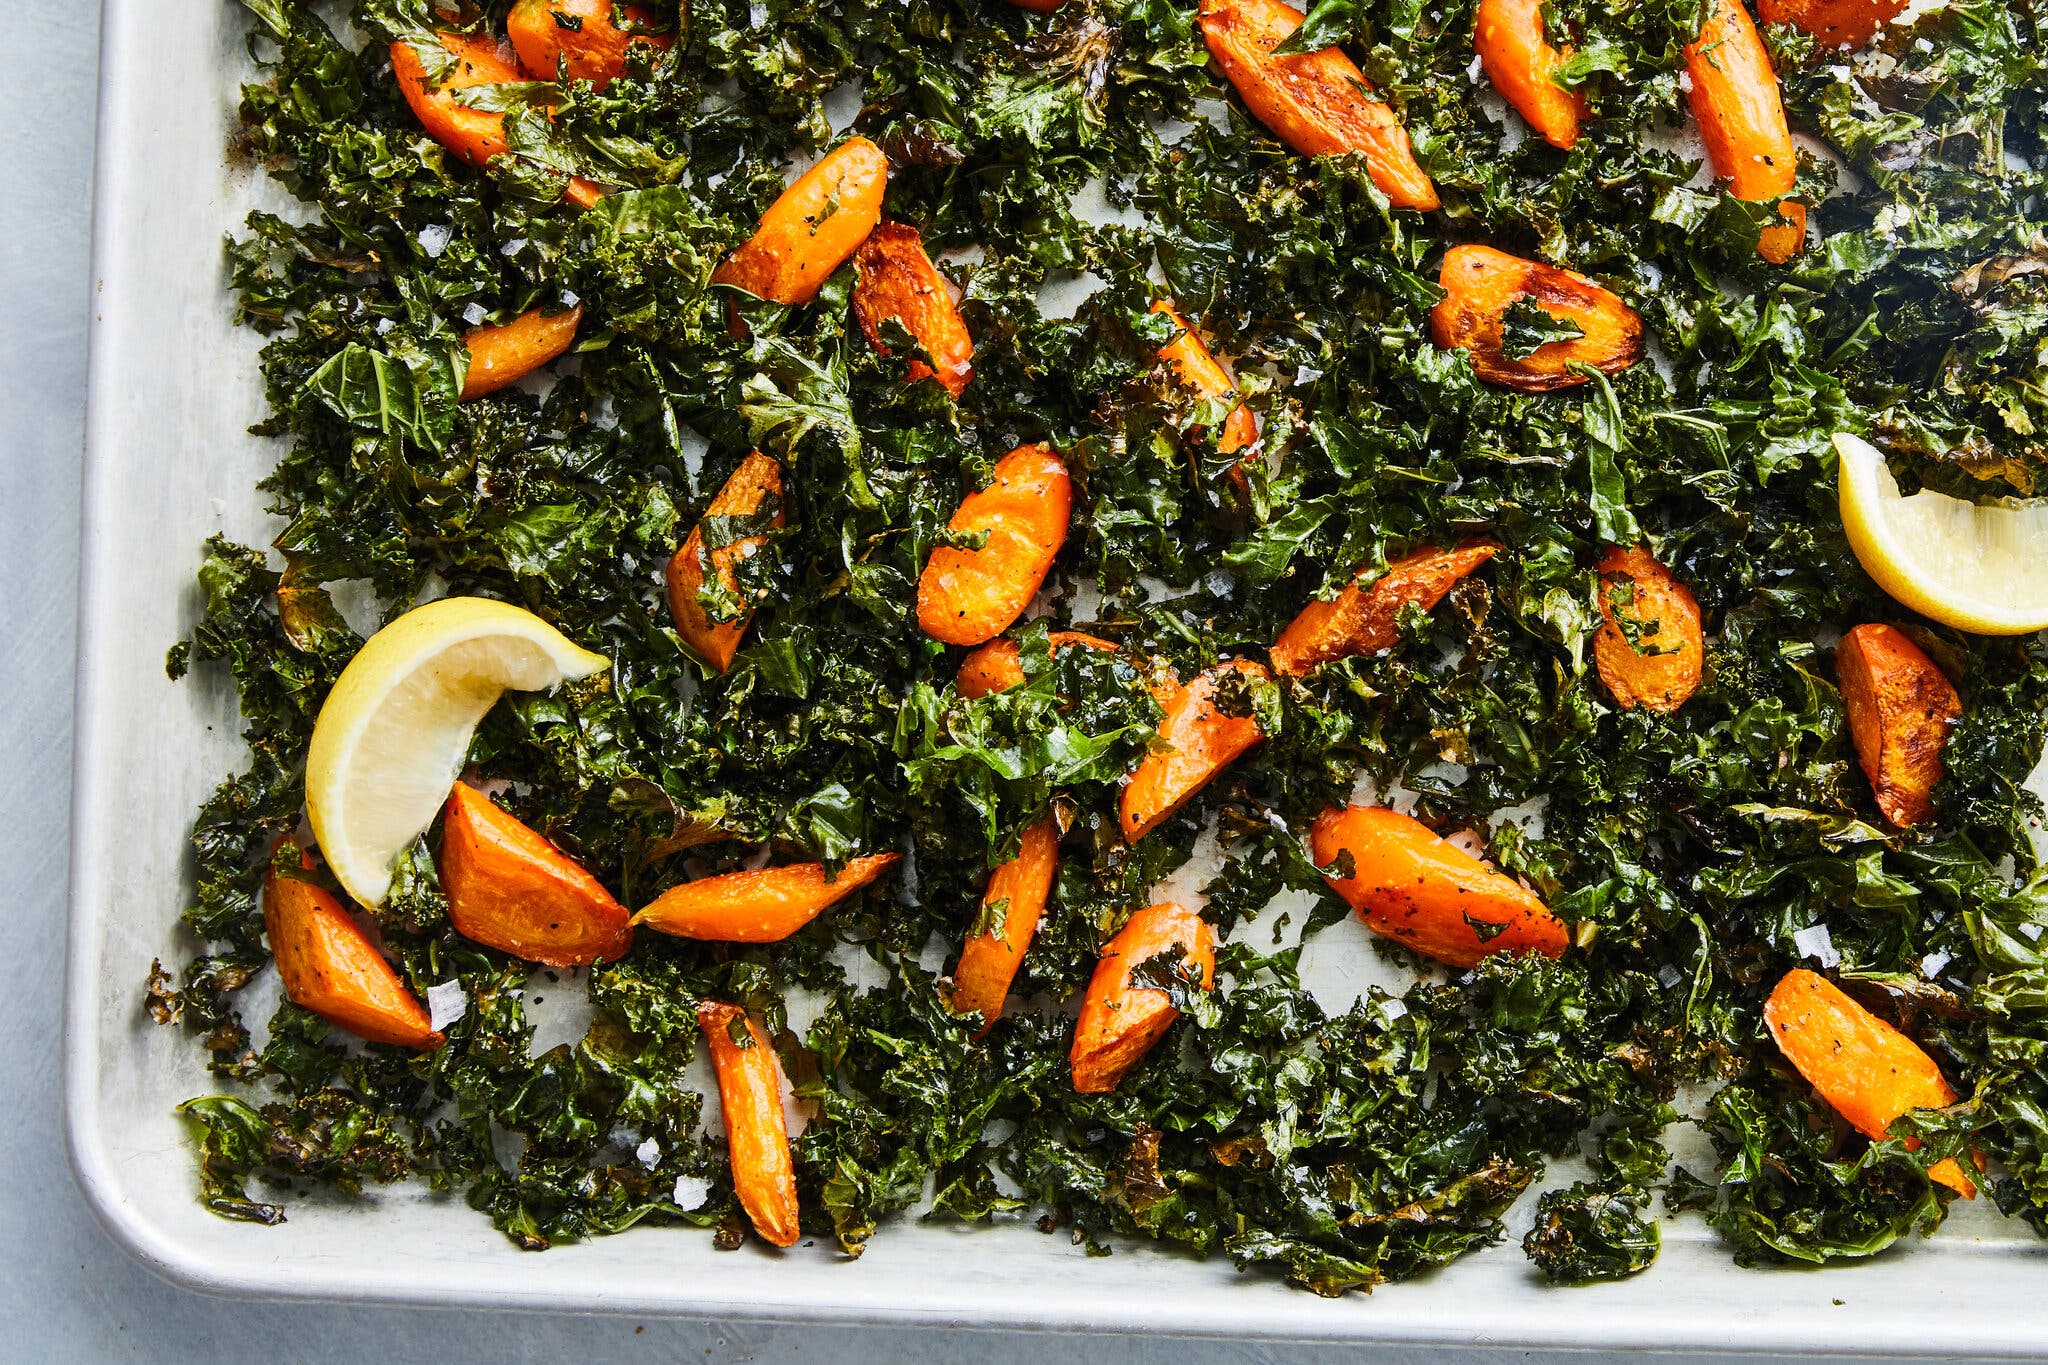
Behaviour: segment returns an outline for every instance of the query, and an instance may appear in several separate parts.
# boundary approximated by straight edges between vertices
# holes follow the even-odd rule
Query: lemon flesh
[[[1903,497],[1881,454],[1861,438],[1843,432],[1832,438],[1839,457],[1840,512],[1849,543],[1864,568],[1889,595],[1926,618],[1963,630],[1986,635],[2026,634],[2048,627],[2048,502],[2004,499],[1978,503],[1927,490]]]
[[[486,599],[456,596],[410,610],[372,636],[345,669],[319,712],[307,754],[306,793],[308,816],[316,842],[344,889],[364,906],[380,905],[389,893],[395,860],[431,823],[460,774],[475,727],[506,690],[544,690],[608,668],[608,659],[580,648],[528,610]]]

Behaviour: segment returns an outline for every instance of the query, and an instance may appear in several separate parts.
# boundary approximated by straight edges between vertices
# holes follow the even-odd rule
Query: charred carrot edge
[[[1114,1091],[1124,1076],[1159,1042],[1180,1015],[1164,990],[1131,986],[1132,971],[1155,957],[1178,950],[1184,961],[1197,965],[1203,990],[1213,989],[1216,939],[1213,927],[1175,902],[1163,902],[1136,912],[1104,949],[1085,994],[1070,1053],[1073,1087],[1081,1094],[1102,1094]]]
[[[1599,584],[1598,603],[1604,622],[1592,640],[1596,671],[1619,706],[1669,712],[1680,708],[1699,688],[1705,663],[1701,611],[1691,591],[1645,549],[1610,546],[1597,565]],[[1619,618],[1624,613],[1644,628],[1639,643],[1632,643]],[[1634,596],[1625,606],[1617,606],[1612,596],[1626,584]]]
[[[955,681],[956,690],[962,698],[973,699],[1009,689],[1024,682],[1019,646],[1014,639],[998,638],[973,650],[962,662]],[[1102,651],[1114,651],[1119,647],[1112,642],[1077,631],[1053,631],[1048,634],[1048,645],[1055,652],[1072,646]]]
[[[889,168],[885,154],[869,139],[854,136],[841,144],[790,185],[763,214],[755,234],[732,253],[713,273],[713,282],[735,286],[764,299],[790,307],[813,300],[822,284],[849,258],[879,223]]]
[[[899,853],[885,853],[848,859],[835,879],[827,880],[824,864],[812,863],[730,873],[698,879],[670,889],[633,916],[632,922],[678,937],[719,942],[764,943],[785,940],[841,899],[871,883],[902,860]]]
[[[1163,699],[1164,716],[1157,731],[1168,747],[1148,753],[1127,780],[1120,797],[1120,823],[1126,842],[1135,843],[1174,815],[1224,769],[1265,737],[1254,717],[1230,717],[1216,712],[1212,698],[1221,678],[1233,671],[1264,678],[1270,676],[1266,667],[1248,659],[1218,663]]]
[[[550,315],[537,307],[504,324],[477,326],[463,335],[468,362],[460,397],[465,402],[494,393],[526,377],[561,356],[573,345],[582,314],[581,304]]]
[[[1755,25],[1740,0],[1718,0],[1697,38],[1684,49],[1691,84],[1689,99],[1716,174],[1728,180],[1730,192],[1738,199],[1752,201],[1774,199],[1793,191],[1796,178],[1796,157],[1783,107],[1777,76]],[[1782,204],[1783,223],[1765,229],[1758,244],[1759,255],[1773,264],[1782,263],[1798,252],[1805,238],[1806,208],[1801,203]]]
[[[1406,129],[1385,103],[1367,97],[1372,86],[1341,48],[1277,57],[1271,53],[1298,28],[1306,16],[1280,0],[1201,0],[1200,21],[1208,50],[1253,115],[1283,142],[1304,155],[1334,155],[1363,152],[1372,181],[1395,207],[1428,210],[1441,206],[1434,184],[1416,161]]]
[[[1924,650],[1893,626],[1870,622],[1848,630],[1836,649],[1836,669],[1854,747],[1881,812],[1894,824],[1905,829],[1934,819],[1932,792],[1945,773],[1943,752],[1953,725],[1963,713],[1958,691]]]
[[[731,621],[713,622],[697,598],[705,580],[706,559],[729,591],[739,583],[734,565],[757,551],[767,538],[765,534],[741,537],[706,553],[701,520],[668,563],[665,572],[666,597],[677,632],[715,674],[728,671],[751,622],[751,610]],[[742,517],[756,513],[766,498],[780,499],[783,489],[779,463],[757,452],[750,453],[735,470],[706,509],[705,517]],[[771,527],[781,527],[786,521],[779,505],[771,519]]]
[[[933,376],[956,400],[972,378],[973,342],[955,301],[953,287],[930,260],[917,229],[897,222],[880,223],[853,255],[858,278],[851,298],[855,314],[871,346],[886,354],[881,335],[882,322],[893,318],[905,327],[937,365],[937,370],[920,359],[907,366],[911,381]]]
[[[1171,366],[1180,382],[1199,396],[1207,398],[1236,398],[1237,390],[1231,375],[1216,358],[1194,327],[1165,300],[1155,300],[1150,312],[1166,315],[1179,329],[1179,334],[1158,351],[1159,358]],[[1227,416],[1217,442],[1218,453],[1228,454],[1250,447],[1258,441],[1259,433],[1256,416],[1240,402]]]
[[[457,782],[446,805],[437,866],[452,925],[464,937],[531,962],[565,968],[621,958],[631,945],[630,915],[594,876],[548,841],[472,787]]]
[[[1000,926],[967,938],[954,971],[949,1003],[957,1014],[979,1013],[983,1021],[974,1036],[983,1037],[1001,1015],[1004,1003],[1042,917],[1057,869],[1059,828],[1050,811],[1023,832],[1018,853],[991,873],[982,901],[986,911],[1002,905]]]
[[[1484,380],[1523,392],[1540,393],[1587,383],[1587,377],[1572,370],[1574,364],[1590,365],[1605,373],[1616,373],[1638,362],[1644,354],[1642,319],[1616,295],[1583,275],[1480,245],[1465,243],[1447,251],[1438,278],[1447,295],[1431,312],[1432,338],[1439,348],[1467,350],[1474,370]],[[1577,324],[1583,335],[1544,343],[1524,358],[1508,356],[1503,334],[1507,309],[1518,300],[1528,300],[1552,317]]]
[[[918,581],[917,619],[925,634],[949,644],[972,646],[991,640],[1013,624],[1035,596],[1066,538],[1071,514],[1071,480],[1062,458],[1048,445],[1036,444],[1017,447],[996,464],[990,486],[965,497],[948,525],[956,535],[987,531],[987,542],[977,551],[942,546],[932,552]]]
[[[624,72],[628,50],[636,44],[665,52],[674,42],[668,34],[631,31],[617,25],[613,0],[520,0],[507,15],[506,32],[524,72],[536,80],[553,81],[563,68],[570,78],[588,81],[601,90]],[[655,23],[655,16],[641,5],[621,4],[616,9],[632,24],[644,26]]]
[[[1533,892],[1443,839],[1412,817],[1384,808],[1354,805],[1327,809],[1311,829],[1310,852],[1331,888],[1356,910],[1367,927],[1437,961],[1469,969],[1491,954],[1533,952],[1556,958],[1570,945],[1567,929]],[[1348,853],[1352,875],[1339,877],[1332,869]],[[1495,926],[1486,937],[1473,925]]]
[[[477,86],[521,82],[522,74],[501,56],[494,40],[442,31],[435,36],[455,60],[456,70],[441,86],[432,83],[417,53],[407,41],[394,41],[388,52],[401,93],[428,134],[468,163],[480,167],[491,158],[508,150],[502,114],[469,108],[458,101],[455,92]],[[563,197],[586,208],[603,196],[603,189],[580,177],[571,177]]]
[[[1545,38],[1541,0],[1480,0],[1475,17],[1475,46],[1488,79],[1507,102],[1550,144],[1564,151],[1575,147],[1586,106],[1583,95],[1557,85],[1554,75],[1570,52],[1553,47]]]
[[[1312,601],[1289,623],[1269,652],[1275,671],[1296,676],[1336,659],[1390,649],[1398,640],[1397,624],[1401,607],[1412,604],[1426,611],[1433,609],[1457,582],[1496,555],[1501,547],[1491,541],[1473,540],[1449,550],[1427,547],[1396,560],[1369,588],[1353,583],[1330,601]]]
[[[731,1173],[736,1196],[759,1236],[778,1247],[792,1246],[799,1238],[799,1210],[791,1151],[782,1103],[780,1068],[763,1030],[747,1012],[732,1004],[704,1000],[698,1005],[697,1016],[717,1077]],[[742,1034],[748,1042],[737,1042],[734,1033]]]
[[[1885,1139],[1890,1123],[1911,1110],[1952,1106],[1958,1097],[1932,1058],[1911,1039],[1860,1005],[1828,980],[1809,970],[1793,969],[1780,980],[1764,1006],[1764,1018],[1780,1050],[1800,1074],[1849,1125],[1871,1139]],[[1968,1198],[1975,1198],[1975,1186],[1955,1160],[1947,1158],[1930,1168],[1929,1176]],[[1917,1149],[1917,1140],[1907,1139],[1908,1150]]]
[[[1758,0],[1758,17],[1765,23],[1790,23],[1817,37],[1824,44],[1836,47],[1861,47],[1867,45],[1882,27],[1904,11],[1907,0]]]
[[[430,1016],[364,932],[333,895],[313,883],[279,876],[273,869],[264,878],[263,911],[271,949],[287,999],[365,1040],[424,1050],[439,1049],[446,1039],[432,1028]],[[311,867],[310,858],[302,858],[302,866]]]

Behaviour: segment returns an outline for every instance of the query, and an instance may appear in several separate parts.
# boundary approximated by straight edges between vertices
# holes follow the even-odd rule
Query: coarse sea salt
[[[423,252],[430,258],[438,258],[445,250],[452,236],[452,226],[440,224],[431,224],[418,231],[417,240]]]
[[[701,1206],[710,1193],[711,1187],[709,1182],[700,1177],[689,1175],[679,1176],[673,1189],[673,1202],[684,1211],[692,1211]]]
[[[472,302],[464,308],[463,319],[471,326],[477,326],[483,323],[489,312],[478,303]]]
[[[661,1153],[658,1140],[650,1136],[639,1145],[635,1152],[635,1157],[643,1167],[651,1170],[659,1164]]]
[[[1833,944],[1830,931],[1825,924],[1817,924],[1795,931],[1792,936],[1794,944],[1802,956],[1813,958],[1824,968],[1832,968],[1840,964],[1841,959]]]
[[[460,1019],[467,1013],[467,999],[460,980],[451,980],[428,986],[426,993],[430,1016],[430,1027],[437,1032]]]
[[[1930,978],[1937,976],[1952,959],[1952,955],[1946,952],[1935,952],[1927,955],[1921,960],[1921,969],[1924,975]]]

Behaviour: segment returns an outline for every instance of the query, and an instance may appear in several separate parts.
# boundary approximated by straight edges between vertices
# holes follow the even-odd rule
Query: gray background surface
[[[5,886],[11,985],[0,1002],[0,1360],[323,1361],[406,1359],[456,1362],[517,1359],[782,1361],[953,1360],[971,1354],[979,1365],[1003,1365],[1086,1351],[1097,1359],[1182,1365],[1266,1361],[1598,1360],[1595,1356],[1514,1352],[1363,1351],[1253,1344],[805,1327],[217,1302],[163,1284],[125,1258],[98,1230],[71,1185],[60,1139],[57,1025],[65,911],[78,504],[86,325],[90,307],[88,232],[97,28],[92,0],[34,6],[11,81],[16,93],[0,126],[0,165],[11,169],[9,192],[0,199],[0,591],[0,884]]]

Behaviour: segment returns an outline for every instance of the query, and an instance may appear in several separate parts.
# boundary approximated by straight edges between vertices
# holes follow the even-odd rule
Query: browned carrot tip
[[[1880,28],[1904,11],[1907,0],[1759,0],[1758,15],[1764,23],[1789,23],[1817,37],[1824,44],[1836,47],[1862,47],[1872,40]]]
[[[453,927],[466,938],[526,960],[552,966],[581,966],[622,957],[631,944],[630,915],[591,874],[544,838],[471,787],[458,782],[447,803],[437,864]]]
[[[1432,310],[1432,338],[1441,349],[1466,349],[1475,372],[1484,380],[1532,394],[1584,384],[1588,379],[1570,368],[1575,364],[1590,365],[1604,373],[1616,373],[1636,363],[1644,354],[1641,318],[1616,295],[1582,275],[1470,243],[1453,247],[1445,256],[1438,279],[1447,296]],[[1504,333],[1508,308],[1522,299],[1534,304],[1551,318],[1577,326],[1581,335],[1544,342],[1525,356],[1510,354]]]
[[[1129,777],[1120,797],[1120,822],[1126,841],[1134,843],[1173,816],[1207,784],[1265,736],[1254,717],[1222,715],[1213,702],[1219,683],[1234,673],[1262,679],[1270,675],[1265,667],[1248,659],[1218,663],[1163,699],[1164,714],[1157,733],[1168,747],[1148,753]]]
[[[1074,1089],[1083,1094],[1112,1093],[1125,1075],[1159,1042],[1180,1015],[1165,990],[1130,984],[1134,970],[1165,953],[1181,957],[1183,973],[1191,964],[1204,990],[1214,989],[1216,931],[1198,916],[1175,903],[1166,902],[1138,911],[1104,949],[1085,994],[1070,1055]]]
[[[1730,193],[1739,199],[1751,201],[1774,199],[1791,192],[1796,181],[1796,156],[1783,108],[1777,76],[1757,29],[1740,0],[1718,0],[1697,38],[1685,48],[1691,106],[1717,175],[1728,180]],[[1765,229],[1758,246],[1759,255],[1774,264],[1786,261],[1800,249],[1805,237],[1806,209],[1801,203],[1782,204],[1783,223]]]
[[[757,552],[767,539],[767,533],[744,535],[706,551],[701,520],[665,567],[666,596],[677,632],[714,674],[727,672],[751,622],[751,609],[730,621],[712,621],[699,599],[708,568],[716,572],[719,582],[729,591],[738,591],[736,564]],[[769,498],[778,502],[769,522],[771,528],[783,526],[785,520],[780,501],[783,489],[779,464],[755,451],[738,466],[706,509],[705,518],[753,517]]]
[[[1592,640],[1596,671],[1621,708],[1642,707],[1661,712],[1675,711],[1697,691],[1703,673],[1704,651],[1701,613],[1694,595],[1645,549],[1609,547],[1597,566],[1602,626]]]
[[[1350,806],[1327,809],[1311,829],[1310,851],[1332,889],[1358,912],[1367,927],[1433,959],[1468,969],[1490,954],[1532,952],[1556,958],[1570,945],[1567,929],[1530,890],[1446,841],[1411,817],[1380,807]],[[1331,870],[1348,853],[1352,874],[1340,877]]]
[[[790,185],[763,214],[756,232],[715,270],[712,281],[735,286],[764,299],[790,307],[810,302],[824,283],[855,251],[879,223],[889,168],[885,154],[870,140],[856,136],[845,141]]]
[[[471,165],[480,166],[507,149],[503,114],[470,108],[457,100],[458,91],[480,86],[516,83],[524,78],[500,53],[494,40],[441,31],[435,37],[453,59],[452,69],[439,85],[429,76],[418,54],[406,40],[390,44],[389,55],[401,93],[428,134]],[[603,190],[585,179],[572,177],[563,197],[586,208],[602,196]]]
[[[1367,589],[1355,583],[1330,601],[1311,601],[1285,629],[1269,652],[1274,667],[1280,674],[1299,675],[1332,660],[1390,649],[1399,639],[1397,627],[1401,608],[1412,604],[1425,611],[1432,610],[1458,581],[1498,553],[1498,544],[1475,539],[1448,550],[1427,547],[1397,560]]]
[[[557,359],[573,345],[582,313],[580,304],[565,311],[548,314],[537,307],[504,324],[477,326],[463,335],[468,364],[460,397],[466,402],[501,390]]]
[[[987,533],[986,543],[977,551],[942,546],[932,552],[918,582],[917,620],[925,633],[948,644],[978,645],[996,637],[1017,620],[1037,592],[1065,540],[1071,513],[1071,480],[1063,461],[1048,445],[1019,446],[996,464],[991,485],[965,498],[948,525],[955,534]]]
[[[1915,1042],[1864,1008],[1823,977],[1804,969],[1793,969],[1782,978],[1765,1004],[1764,1017],[1778,1046],[1794,1067],[1851,1127],[1873,1139],[1883,1139],[1892,1121],[1914,1109],[1948,1107],[1958,1098],[1934,1061]],[[1955,1160],[1947,1158],[1929,1169],[1930,1177],[1973,1199],[1976,1187]],[[1908,1150],[1917,1149],[1917,1140],[1907,1140]]]
[[[446,1039],[432,1027],[428,1013],[352,917],[330,893],[312,883],[278,875],[273,868],[264,878],[263,911],[271,949],[287,999],[331,1023],[369,1041],[427,1050],[439,1049]]]
[[[1019,647],[1015,639],[999,638],[975,649],[963,660],[955,681],[956,690],[963,699],[974,699],[1017,686],[1024,681]],[[1102,651],[1113,651],[1118,647],[1112,642],[1076,631],[1053,631],[1048,634],[1048,645],[1055,652],[1072,646]]]
[[[937,366],[914,360],[907,369],[910,380],[934,376],[956,400],[972,378],[973,342],[956,304],[953,287],[932,263],[915,228],[886,221],[876,228],[853,255],[858,278],[851,300],[857,318],[871,346],[887,354],[880,335],[884,320],[895,319],[912,334]]]
[[[698,1024],[706,1039],[719,1086],[723,1122],[735,1193],[759,1236],[779,1247],[793,1246],[800,1234],[799,1211],[791,1151],[782,1104],[782,1072],[762,1028],[743,1010],[732,1004],[704,1001],[697,1008]]]
[[[1023,832],[1018,854],[991,873],[982,901],[984,916],[997,916],[997,923],[967,938],[954,972],[949,1002],[956,1014],[980,1013],[982,1021],[975,1037],[983,1036],[1000,1017],[1006,997],[1042,918],[1057,868],[1059,829],[1050,811]]]
[[[614,0],[519,0],[506,18],[507,35],[525,72],[535,80],[553,81],[562,70],[571,78],[588,81],[601,90],[624,71],[629,48],[637,44],[655,51],[666,51],[674,41],[668,34],[641,32],[619,26],[618,17],[643,28],[656,22],[653,13],[636,4],[614,4]]]
[[[1234,398],[1237,393],[1236,385],[1228,370],[1217,360],[1198,332],[1165,300],[1156,300],[1149,311],[1168,317],[1179,329],[1178,334],[1158,351],[1160,359],[1168,363],[1181,383],[1197,395],[1207,398]],[[1257,442],[1259,433],[1256,416],[1240,403],[1230,411],[1218,439],[1218,453],[1228,454],[1251,447]]]
[[[1889,625],[1868,622],[1847,632],[1836,649],[1836,669],[1853,743],[1880,810],[1891,823],[1903,828],[1931,821],[1936,816],[1931,794],[1945,772],[1943,750],[1963,708],[1957,691],[1930,657],[1904,633]]]
[[[1279,0],[1201,0],[1200,21],[1209,52],[1255,117],[1295,151],[1308,155],[1363,154],[1373,183],[1396,207],[1427,210],[1441,206],[1432,181],[1415,160],[1407,132],[1387,104],[1369,97],[1372,86],[1341,48],[1277,57],[1271,53],[1302,24],[1304,14]]]
[[[889,853],[849,858],[834,879],[827,879],[824,864],[812,863],[722,874],[684,883],[662,894],[633,917],[632,923],[684,938],[723,942],[764,943],[785,940],[841,899],[871,883],[900,861],[901,854]]]
[[[1566,151],[1575,146],[1585,109],[1584,96],[1557,85],[1555,75],[1570,51],[1553,48],[1544,35],[1542,0],[1480,0],[1475,17],[1475,46],[1489,80],[1500,94],[1547,142]]]

